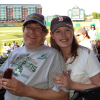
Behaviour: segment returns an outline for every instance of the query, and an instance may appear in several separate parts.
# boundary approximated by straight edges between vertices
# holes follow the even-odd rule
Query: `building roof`
[[[30,7],[35,6],[38,8],[42,8],[43,7],[39,4],[0,4],[0,6],[8,6],[10,7],[19,6],[27,7],[32,6]]]

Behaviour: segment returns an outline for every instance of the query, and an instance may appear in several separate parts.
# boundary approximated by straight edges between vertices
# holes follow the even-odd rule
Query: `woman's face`
[[[84,35],[81,33],[77,33],[77,38],[79,43],[80,42],[84,40]]]
[[[60,48],[64,48],[71,47],[72,42],[73,40],[74,30],[70,29],[72,28],[66,27],[60,27],[56,29],[53,34],[51,33],[52,38],[53,38]]]
[[[91,27],[91,30],[94,30],[95,28],[95,26],[93,24]]]

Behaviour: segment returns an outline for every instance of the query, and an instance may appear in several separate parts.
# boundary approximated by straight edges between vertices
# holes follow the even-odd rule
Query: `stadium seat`
[[[8,57],[0,59],[0,66],[2,66],[2,64],[6,61]]]
[[[75,91],[73,97],[69,100],[100,100],[100,86],[97,87],[88,89],[81,91]]]
[[[7,90],[1,89],[0,92],[0,100],[4,100],[4,95],[6,91]]]

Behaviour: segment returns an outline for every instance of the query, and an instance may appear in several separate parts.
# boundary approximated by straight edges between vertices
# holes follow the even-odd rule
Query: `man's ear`
[[[51,31],[50,33],[51,36],[54,40],[54,37]]]

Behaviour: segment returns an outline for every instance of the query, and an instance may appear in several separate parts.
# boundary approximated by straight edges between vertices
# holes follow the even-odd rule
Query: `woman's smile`
[[[67,42],[69,40],[67,39],[62,39],[59,41],[63,42]]]

